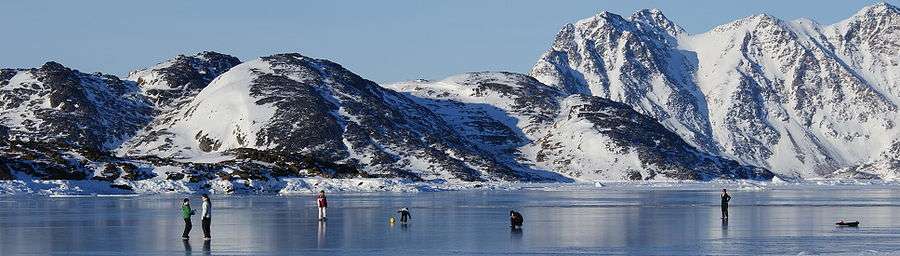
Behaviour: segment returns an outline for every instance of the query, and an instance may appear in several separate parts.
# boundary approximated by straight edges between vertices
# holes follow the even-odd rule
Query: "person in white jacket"
[[[204,235],[204,240],[208,240],[211,239],[210,231],[211,219],[211,205],[209,197],[207,194],[202,194],[202,228]]]

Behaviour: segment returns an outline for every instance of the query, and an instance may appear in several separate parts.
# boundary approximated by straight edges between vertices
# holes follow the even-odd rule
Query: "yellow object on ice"
[[[395,219],[394,217],[390,217],[389,219],[389,223],[393,224],[395,223]]]

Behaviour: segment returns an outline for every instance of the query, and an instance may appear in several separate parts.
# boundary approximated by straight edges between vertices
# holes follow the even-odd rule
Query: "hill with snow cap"
[[[249,61],[236,66],[219,76],[201,91],[169,121],[149,128],[150,132],[135,137],[135,143],[130,143],[123,152],[134,155],[152,155],[175,158],[193,158],[206,154],[242,148],[298,153],[326,161],[346,163],[360,168],[373,175],[392,175],[416,179],[503,180],[532,179],[529,175],[516,172],[505,165],[499,163],[463,138],[431,112],[405,97],[358,76],[333,62],[306,57],[299,54],[278,54]]]

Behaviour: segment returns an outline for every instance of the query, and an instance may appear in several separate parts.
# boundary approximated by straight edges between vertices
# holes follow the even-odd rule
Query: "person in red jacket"
[[[320,191],[317,197],[318,214],[320,222],[321,221],[323,221],[327,219],[327,215],[326,211],[327,207],[327,200],[325,195],[325,191],[323,190],[324,191]]]

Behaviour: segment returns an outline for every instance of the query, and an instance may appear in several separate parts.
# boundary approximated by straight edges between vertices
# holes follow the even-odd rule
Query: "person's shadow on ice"
[[[190,244],[189,240],[183,240],[184,252],[185,250],[185,255],[191,255],[192,251],[192,248]]]
[[[204,255],[211,255],[211,241],[209,240],[205,240],[203,245],[203,249]]]

